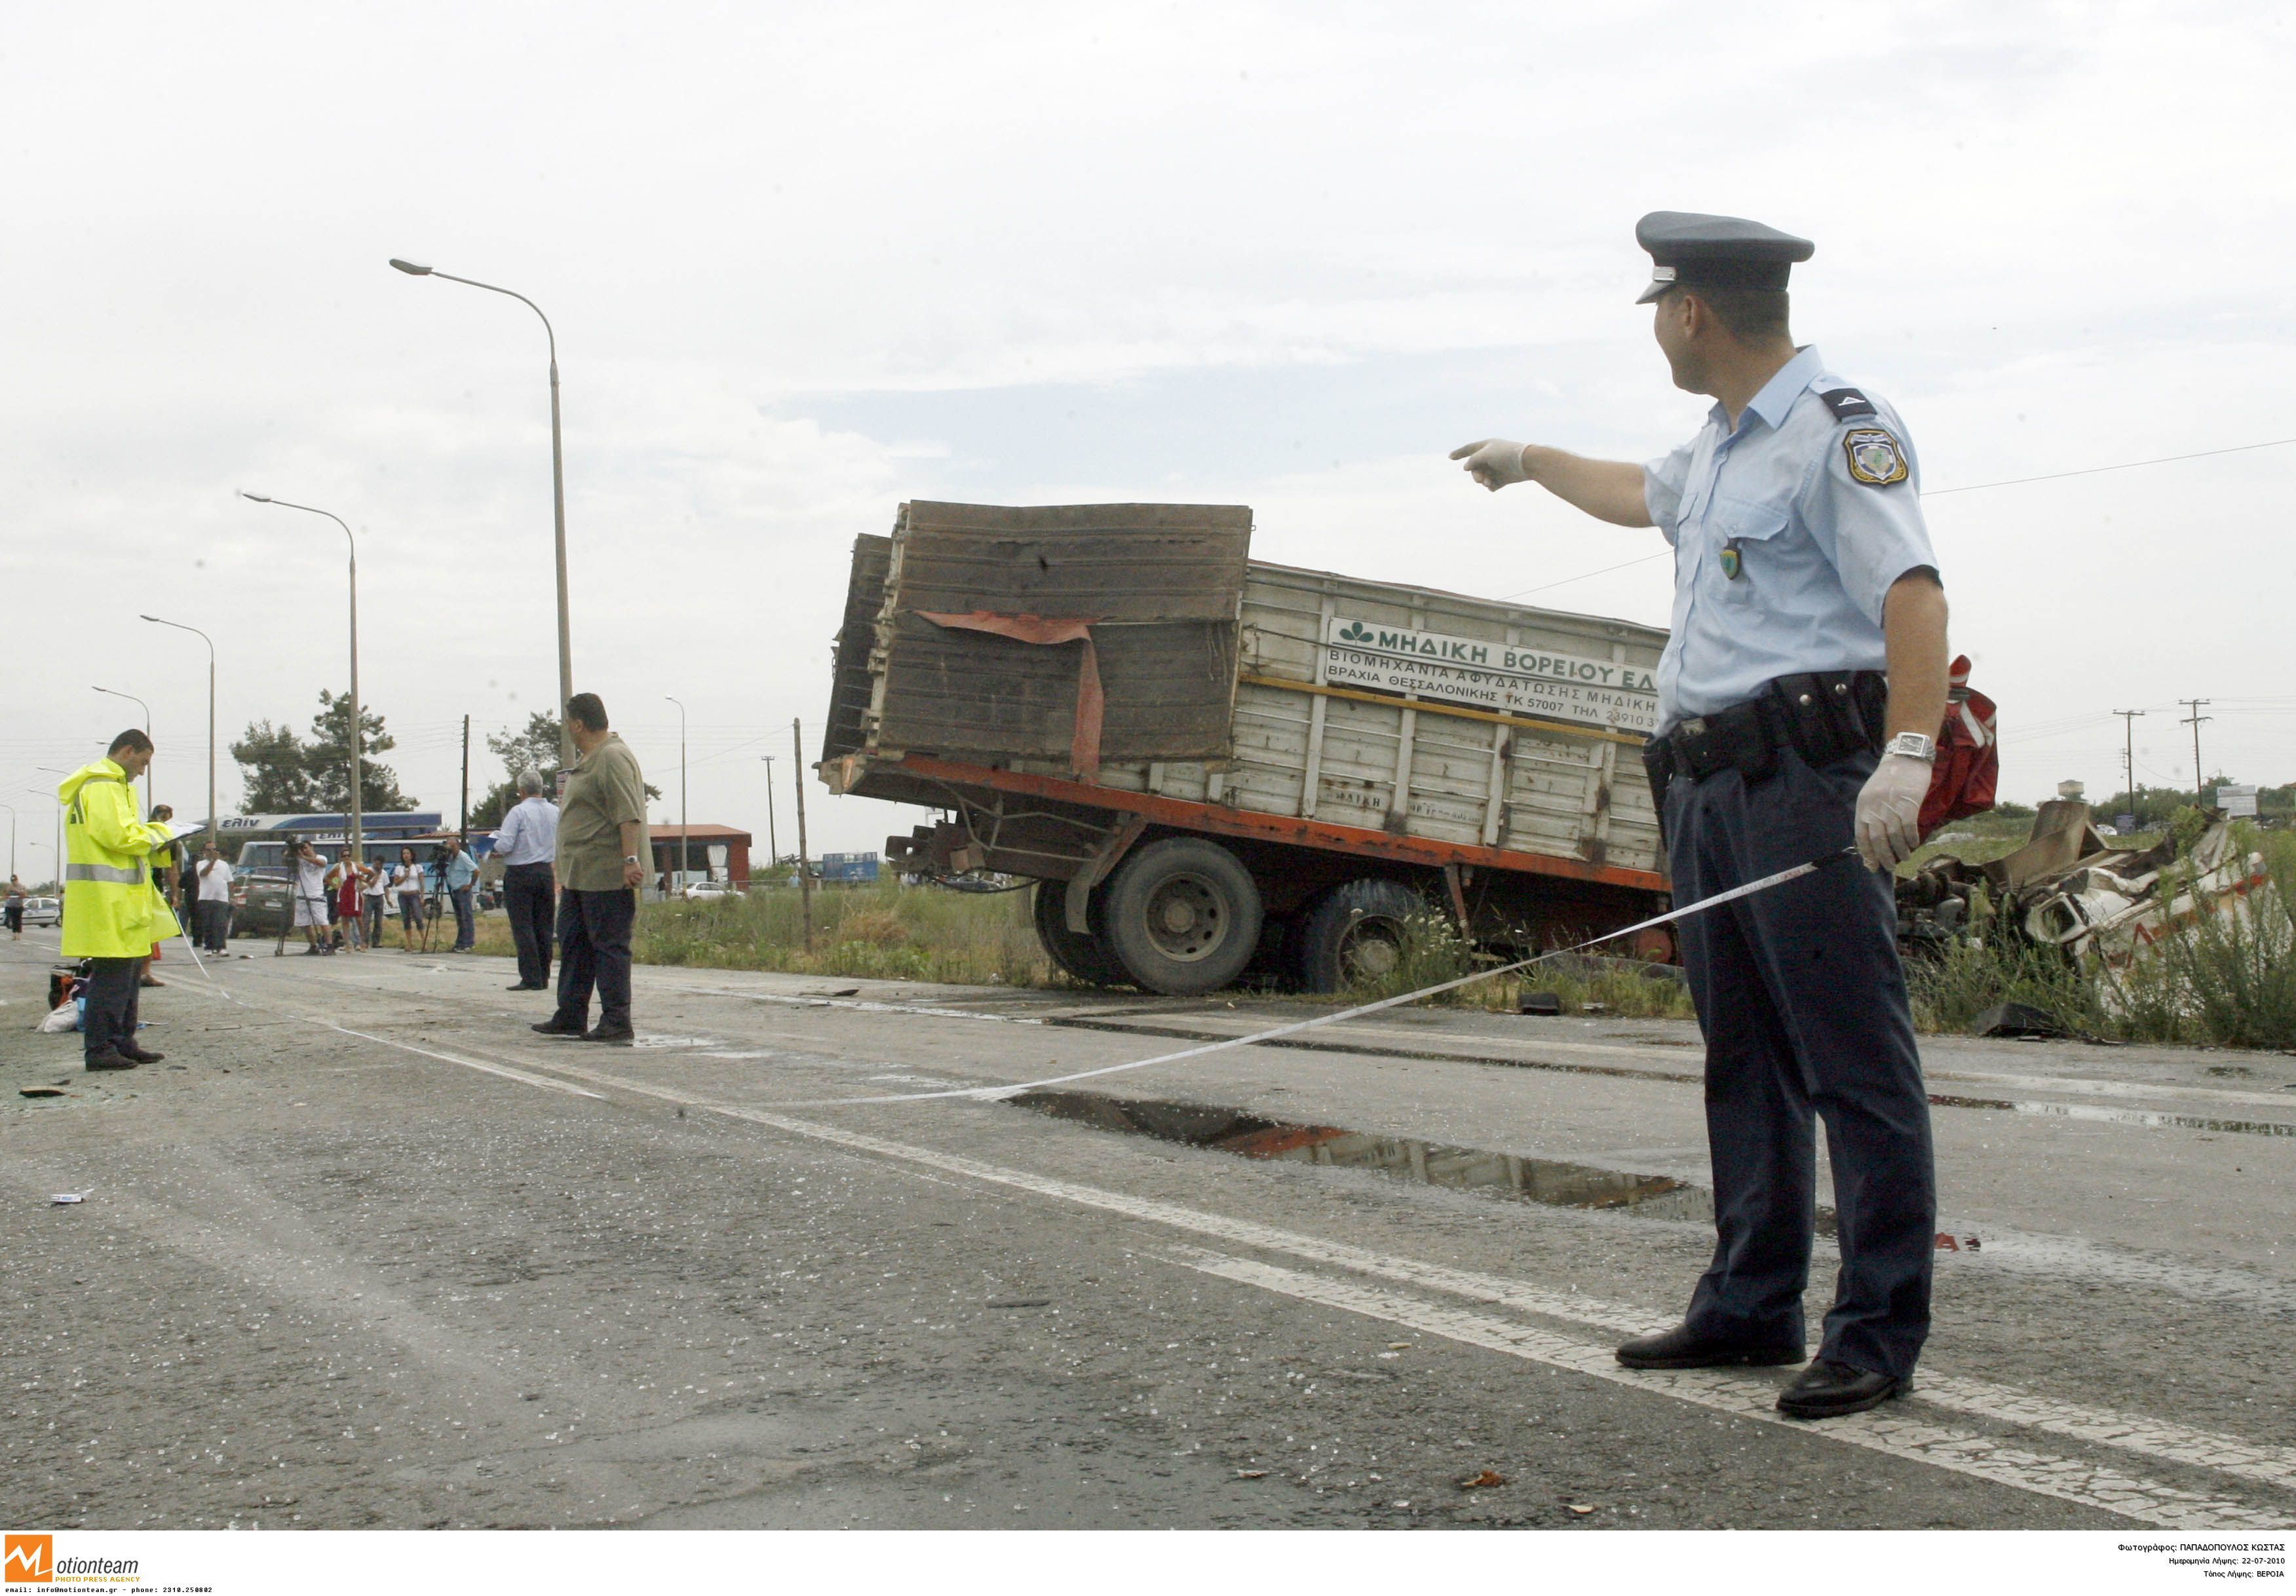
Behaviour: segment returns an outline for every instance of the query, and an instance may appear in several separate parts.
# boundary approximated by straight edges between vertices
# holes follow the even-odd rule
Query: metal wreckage
[[[2076,962],[2093,955],[2109,969],[2122,969],[2153,947],[2173,927],[2205,912],[2235,917],[2246,913],[2250,893],[2267,880],[2263,855],[2240,849],[2231,820],[2218,812],[2180,860],[2172,836],[2145,848],[2117,847],[2095,827],[2089,804],[2073,798],[2041,805],[2027,843],[2006,855],[1979,865],[1941,854],[1897,884],[1900,947],[1909,954],[1938,955],[1956,940],[2015,939],[2057,950]]]

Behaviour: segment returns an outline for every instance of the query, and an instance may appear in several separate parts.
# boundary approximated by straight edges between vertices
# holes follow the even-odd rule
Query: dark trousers
[[[473,901],[475,884],[451,889],[449,895],[457,926],[455,947],[457,952],[473,947],[475,941],[475,928]]]
[[[135,1046],[138,1019],[139,978],[145,958],[92,958],[91,973],[86,991],[83,1023],[84,1057],[90,1058]]]
[[[226,952],[233,906],[228,901],[200,900],[194,904],[194,921],[199,945],[210,954]]]
[[[560,893],[557,923],[560,964],[556,1021],[562,1026],[585,1026],[594,986],[600,1003],[599,1026],[612,1030],[630,1026],[631,983],[631,935],[636,907],[636,893],[627,888],[600,891],[563,890]]]
[[[548,983],[553,950],[554,918],[556,911],[553,866],[540,861],[506,867],[504,883],[504,901],[516,948],[521,981],[539,987]]]
[[[1818,1356],[1892,1377],[1910,1375],[1929,1329],[1935,1220],[1935,1184],[1927,1101],[1897,948],[1891,883],[1846,855],[1799,880],[1681,922],[1684,959],[1707,1046],[1705,1099],[1714,1181],[1718,1246],[1686,1315],[1693,1330],[1723,1338],[1800,1346],[1815,1216],[1814,1114],[1825,1122],[1841,1266]],[[1670,784],[1665,805],[1674,900],[1685,904],[1848,846],[1857,793],[1876,762],[1865,753],[1815,771],[1785,751],[1774,775],[1751,786],[1734,771]]]
[[[381,946],[388,913],[388,896],[368,894],[363,899],[367,921],[367,940],[370,947]]]

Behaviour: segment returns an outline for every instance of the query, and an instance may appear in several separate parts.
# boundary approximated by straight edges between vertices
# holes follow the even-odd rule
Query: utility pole
[[[464,846],[468,847],[468,800],[470,751],[470,716],[466,713],[463,719],[461,809],[459,831],[464,841]]]
[[[2134,778],[2133,749],[2133,719],[2143,716],[2146,712],[2140,710],[2117,710],[2111,713],[2124,718],[2125,738],[2125,790],[2128,795],[2132,814],[2136,808],[2136,787]]]
[[[2196,699],[2177,701],[2192,709],[2192,715],[2181,723],[2193,725],[2195,770],[2195,806],[2205,806],[2205,800],[2201,793],[2204,777],[2202,773],[2200,738],[2200,725],[2214,718],[2200,716],[2199,709],[2213,701]]]
[[[775,838],[775,827],[774,797],[771,787],[771,765],[774,761],[772,756],[764,756],[763,760],[767,766],[767,794],[768,811],[768,880],[777,868],[778,861],[777,841]]]
[[[801,907],[806,948],[808,954],[812,951],[813,934],[810,907],[811,880],[803,794],[803,744],[800,720],[792,719],[794,760],[798,773],[796,798],[800,847],[799,869],[801,894]]]

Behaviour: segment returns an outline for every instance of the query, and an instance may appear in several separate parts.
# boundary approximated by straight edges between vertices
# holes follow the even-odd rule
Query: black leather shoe
[[[529,1027],[535,1032],[545,1035],[563,1037],[572,1039],[582,1039],[586,1035],[585,1029],[579,1023],[570,1025],[562,1024],[554,1017],[549,1020],[534,1024]]]
[[[581,1039],[591,1042],[627,1046],[635,1044],[635,1030],[627,1025],[612,1027],[601,1024],[584,1033]]]
[[[1718,1340],[1700,1335],[1686,1325],[1678,1325],[1670,1330],[1625,1342],[1615,1350],[1618,1362],[1629,1368],[1663,1370],[1725,1366],[1767,1366],[1800,1363],[1806,1355],[1800,1346],[1780,1344],[1764,1345]]]
[[[1868,1410],[1912,1390],[1912,1379],[1875,1373],[1831,1360],[1821,1359],[1812,1363],[1777,1399],[1776,1407],[1782,1413],[1806,1420],[1838,1416]]]
[[[107,1050],[103,1052],[87,1056],[85,1060],[85,1068],[90,1071],[131,1069],[137,1067],[136,1060],[115,1051]]]
[[[123,1046],[118,1050],[121,1055],[140,1065],[154,1064],[162,1061],[165,1055],[158,1052],[143,1049],[139,1046]]]
[[[542,984],[521,982],[510,985],[505,989],[511,991],[536,991],[546,989]]]

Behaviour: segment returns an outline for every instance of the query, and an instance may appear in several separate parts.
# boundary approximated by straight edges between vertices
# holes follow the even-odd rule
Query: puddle
[[[1677,1178],[1466,1148],[1410,1138],[1374,1135],[1333,1127],[1273,1120],[1238,1109],[1168,1100],[1125,1100],[1086,1092],[1037,1091],[1002,1100],[1013,1105],[1092,1127],[1256,1158],[1367,1169],[1393,1178],[1562,1207],[1626,1212],[1657,1219],[1711,1224],[1714,1213],[1711,1190]],[[1980,1236],[1939,1232],[1934,1248],[1944,1253],[1980,1253],[1985,1245]],[[1837,1234],[1835,1210],[1822,1203],[1815,1207],[1815,1234],[1830,1239]]]
[[[1099,1128],[1256,1158],[1360,1168],[1420,1183],[1484,1192],[1554,1207],[1630,1211],[1653,1218],[1710,1222],[1714,1214],[1710,1191],[1674,1177],[1628,1172],[1324,1126],[1277,1121],[1236,1109],[1171,1101],[1119,1099],[1083,1092],[1040,1091],[1019,1094],[1006,1101],[1046,1115]],[[1832,1233],[1833,1214],[1821,1209],[1819,1231]]]
[[[2296,1136],[2296,1122],[2224,1119],[2150,1110],[2106,1108],[2092,1105],[1993,1099],[1932,1094],[1929,1101],[1938,1106],[2011,1112],[2030,1116],[2228,1134],[2242,1134],[2276,1137]]]

